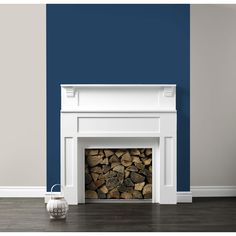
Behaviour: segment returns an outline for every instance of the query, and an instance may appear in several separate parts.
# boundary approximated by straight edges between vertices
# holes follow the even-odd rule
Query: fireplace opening
[[[85,149],[85,198],[88,199],[147,199],[152,199],[152,148],[109,149]]]

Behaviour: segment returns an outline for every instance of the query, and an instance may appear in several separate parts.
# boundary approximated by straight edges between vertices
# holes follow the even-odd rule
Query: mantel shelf
[[[176,85],[166,84],[61,84],[61,112],[176,112]]]
[[[77,88],[82,87],[176,87],[176,85],[174,84],[61,84],[61,87],[73,87]]]
[[[62,109],[61,112],[64,113],[94,113],[98,112],[105,113],[175,113],[178,111],[171,109],[119,109],[121,110],[115,109],[105,109],[101,108],[101,109],[94,108],[92,109],[78,109],[74,110],[68,109]]]

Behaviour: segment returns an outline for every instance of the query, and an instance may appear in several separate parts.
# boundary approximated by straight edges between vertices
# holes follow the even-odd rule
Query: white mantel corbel
[[[175,92],[175,91],[174,87],[170,86],[166,87],[164,87],[164,96],[167,97],[173,97]]]
[[[74,97],[75,93],[75,89],[77,89],[73,86],[67,86],[66,88],[65,86],[66,95],[69,99],[69,97]]]

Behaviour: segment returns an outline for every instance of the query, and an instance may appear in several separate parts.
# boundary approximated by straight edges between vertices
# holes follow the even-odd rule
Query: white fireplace
[[[65,189],[65,197],[69,204],[85,203],[85,149],[96,148],[152,148],[152,203],[169,204],[176,204],[177,200],[176,179],[176,125],[177,121],[176,108],[176,86],[169,84],[80,84],[63,84],[61,87],[61,183]]]

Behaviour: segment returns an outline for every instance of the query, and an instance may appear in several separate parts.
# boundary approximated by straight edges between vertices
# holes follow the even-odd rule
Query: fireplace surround
[[[61,182],[65,187],[65,197],[69,204],[85,203],[85,149],[115,149],[148,148],[152,149],[152,195],[151,202],[163,204],[176,204],[177,200],[176,193],[176,124],[177,120],[176,107],[176,86],[169,84],[61,84]]]

